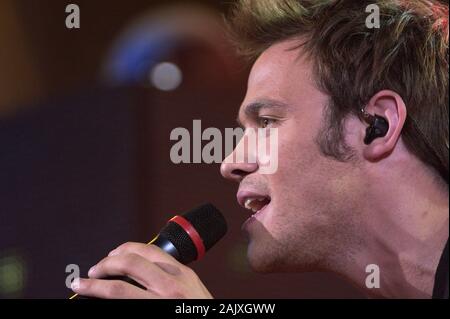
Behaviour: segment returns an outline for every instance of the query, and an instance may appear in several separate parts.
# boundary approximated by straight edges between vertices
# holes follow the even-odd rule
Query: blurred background
[[[237,111],[244,96],[249,68],[238,60],[225,37],[222,16],[234,1],[75,0],[0,0],[0,298],[66,298],[72,294],[65,286],[67,264],[78,264],[82,275],[110,250],[127,241],[148,242],[174,214],[185,211],[206,201],[212,202],[226,215],[229,225],[228,235],[208,253],[204,260],[192,266],[216,298],[360,298],[360,294],[335,276],[320,273],[259,275],[251,272],[246,261],[246,241],[239,228],[248,215],[235,201],[236,185],[221,179],[218,164],[171,164],[169,153],[173,143],[168,136],[176,126],[191,129],[194,118],[202,120],[202,129],[234,127]],[[71,3],[77,4],[81,12],[80,29],[67,29],[65,7]]]

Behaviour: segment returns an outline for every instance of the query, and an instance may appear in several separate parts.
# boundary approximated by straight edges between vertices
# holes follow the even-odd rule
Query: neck
[[[374,173],[369,178],[372,186],[368,186],[361,215],[363,221],[361,225],[364,234],[361,243],[349,262],[343,264],[337,272],[347,278],[371,297],[400,298],[430,298],[432,294],[435,273],[449,233],[449,209],[448,186],[434,177],[432,173],[419,162],[415,162],[401,172],[391,172],[387,175]],[[366,282],[368,279],[370,285],[376,284],[377,269],[379,269],[379,288],[368,289]]]

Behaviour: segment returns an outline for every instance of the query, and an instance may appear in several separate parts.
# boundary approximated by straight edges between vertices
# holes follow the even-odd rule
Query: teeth
[[[256,204],[256,201],[260,203],[264,201],[265,199],[252,198],[248,198],[245,202],[245,208],[250,210],[254,213],[258,212],[259,210],[260,204],[259,206],[257,202]]]
[[[252,209],[251,206],[250,206],[253,200],[254,199],[247,199],[245,202],[245,208],[250,210]]]

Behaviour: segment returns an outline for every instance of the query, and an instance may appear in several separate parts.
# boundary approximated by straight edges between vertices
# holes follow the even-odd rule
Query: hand
[[[179,262],[156,246],[137,243],[126,243],[109,253],[107,257],[91,268],[88,274],[89,279],[80,279],[72,284],[73,291],[83,296],[107,299],[177,299],[181,298],[198,299],[213,298],[193,270]],[[127,276],[146,288],[145,290],[123,281],[102,279],[113,276]]]

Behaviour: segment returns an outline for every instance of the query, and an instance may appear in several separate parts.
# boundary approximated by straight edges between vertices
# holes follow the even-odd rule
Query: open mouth
[[[261,197],[250,197],[245,199],[244,206],[246,209],[250,210],[255,214],[256,214],[264,209],[270,202],[271,201],[269,197],[263,196]]]
[[[265,196],[253,193],[242,192],[238,194],[238,200],[240,205],[251,211],[252,215],[246,220],[242,226],[242,230],[248,231],[249,225],[257,219],[256,217],[264,213],[265,209],[270,205],[271,199],[269,196]]]
[[[266,209],[271,203],[272,199],[267,192],[256,191],[248,189],[246,190],[240,189],[237,194],[237,199],[240,206],[248,210],[252,213],[250,217],[246,220],[242,226],[242,230],[248,230],[249,225],[255,221],[261,215],[266,211]],[[262,222],[262,220],[259,221]]]

